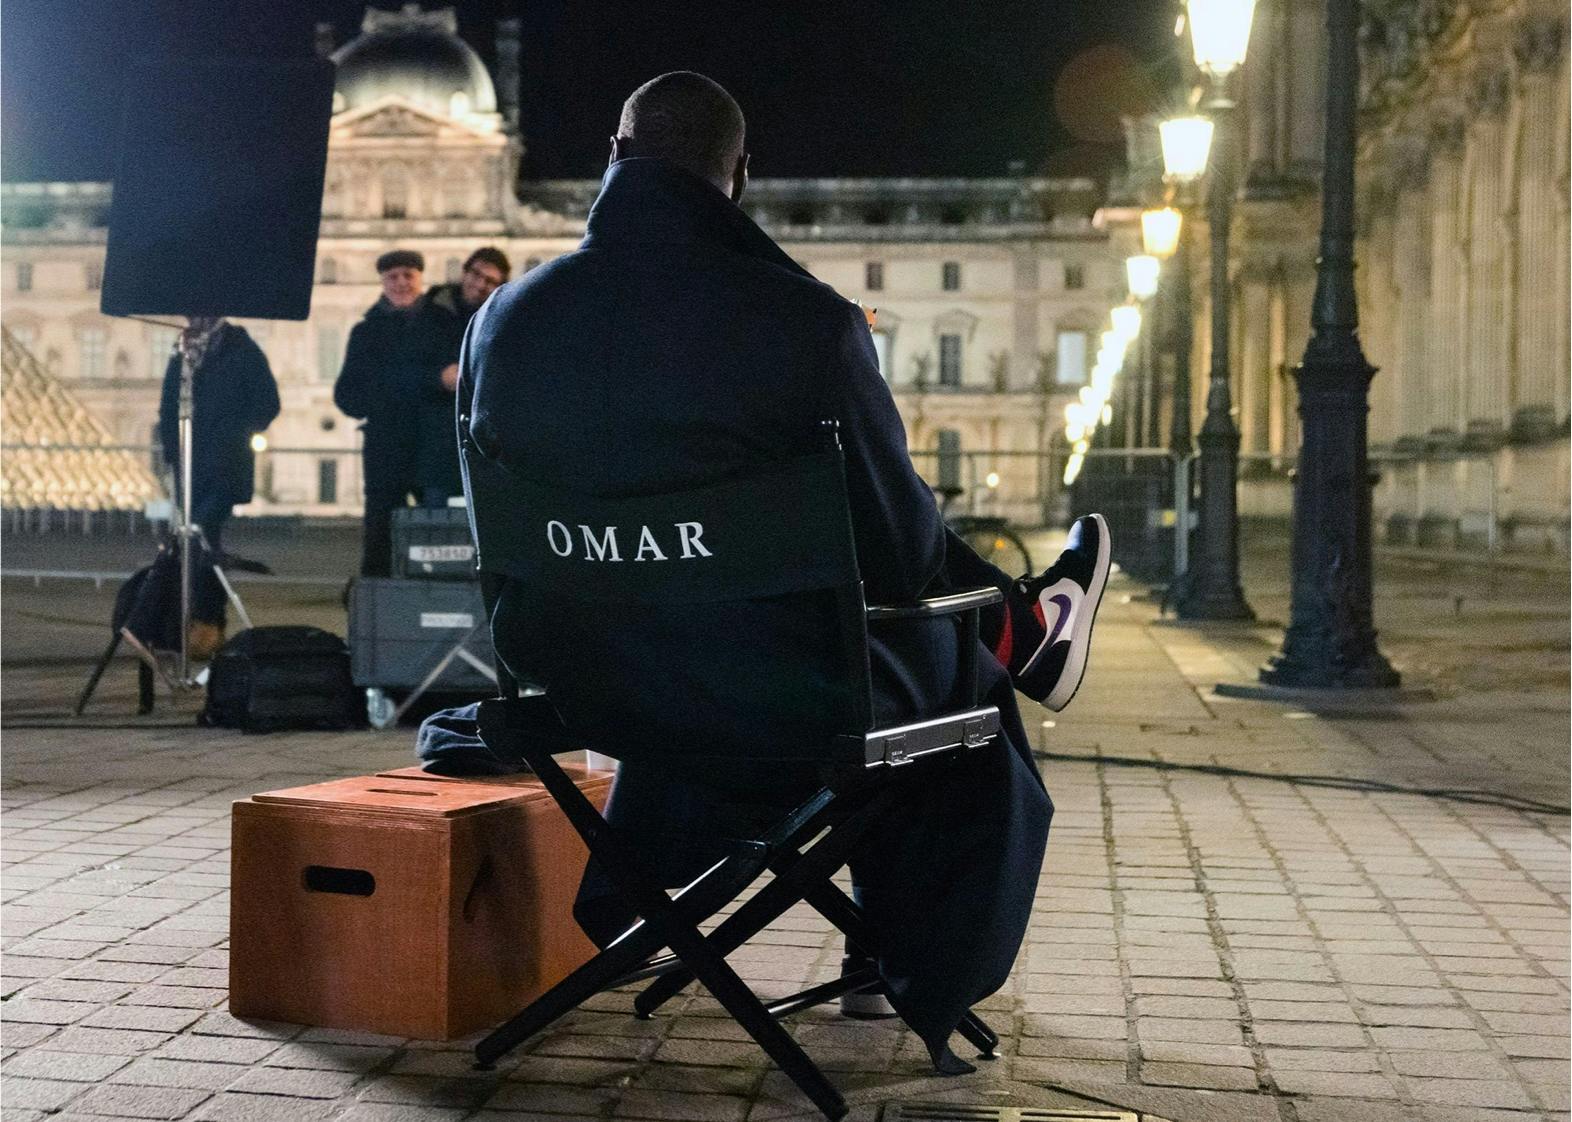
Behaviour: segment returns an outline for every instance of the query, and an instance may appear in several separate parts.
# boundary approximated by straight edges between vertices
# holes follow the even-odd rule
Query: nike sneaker
[[[1018,579],[1007,598],[1009,613],[1007,650],[1000,651],[1018,690],[1056,712],[1068,706],[1084,677],[1093,627],[1110,569],[1111,545],[1106,520],[1096,513],[1078,518],[1070,529],[1067,547],[1054,564],[1040,576]]]

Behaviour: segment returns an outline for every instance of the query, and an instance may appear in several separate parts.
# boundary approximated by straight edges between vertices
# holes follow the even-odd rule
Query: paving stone
[[[358,1073],[330,1071],[296,1068],[254,1067],[239,1074],[227,1088],[231,1091],[296,1097],[307,1099],[336,1099],[349,1092],[361,1077]]]
[[[110,1005],[99,1009],[79,1022],[85,1027],[141,1030],[165,1033],[179,1032],[195,1023],[201,1014],[195,1011],[185,1009],[127,1005]]]
[[[1305,1070],[1281,1070],[1273,1069],[1273,1079],[1279,1089],[1285,1093],[1347,1098],[1382,1099],[1394,1099],[1398,1097],[1393,1085],[1383,1075]]]
[[[163,1059],[156,1057],[141,1057],[111,1077],[112,1082],[162,1087],[200,1088],[218,1090],[229,1086],[244,1070],[236,1065],[180,1060]]]
[[[731,1097],[715,1095],[696,1095],[631,1088],[618,1100],[615,1110],[615,1117],[670,1120],[682,1122],[741,1122],[748,1115],[748,1104]]]
[[[10,1108],[34,1109],[49,1112],[56,1111],[84,1091],[84,1084],[80,1082],[28,1077],[8,1073],[6,1078],[0,1080],[0,1099],[4,1100],[9,1114]]]
[[[1143,1040],[1140,1045],[1140,1054],[1145,1060],[1219,1066],[1254,1067],[1254,1062],[1250,1049],[1237,1045],[1220,1045],[1183,1042],[1148,1041]]]
[[[91,1088],[71,1104],[74,1111],[123,1119],[177,1119],[183,1117],[199,1104],[211,1096],[211,1091],[171,1087],[138,1086],[110,1083]]]
[[[56,1080],[74,1082],[98,1082],[131,1062],[135,1056],[81,1052],[77,1053],[34,1049],[11,1056],[4,1064],[4,1072],[6,1076],[27,1077],[33,1080]]]
[[[1264,1054],[1272,1071],[1377,1072],[1379,1068],[1377,1056],[1369,1050],[1339,1050],[1312,1048],[1277,1048],[1269,1047],[1264,1049]]]
[[[248,1094],[225,1091],[204,1102],[189,1117],[197,1122],[323,1122],[333,1116],[335,1108],[332,1104],[269,1094]]]
[[[1140,1075],[1146,1083],[1163,1086],[1175,1086],[1223,1090],[1250,1090],[1257,1088],[1257,1078],[1253,1069],[1245,1069],[1233,1066],[1216,1066],[1185,1063],[1147,1062],[1140,1064]]]
[[[1516,1083],[1502,1080],[1462,1079],[1438,1079],[1410,1077],[1405,1082],[1409,1095],[1421,1102],[1472,1107],[1493,1107],[1523,1109],[1531,1109],[1534,1105],[1527,1095]]]
[[[1362,1030],[1356,1026],[1339,1024],[1292,1022],[1261,1022],[1255,1025],[1254,1031],[1257,1039],[1267,1045],[1315,1047],[1322,1048],[1357,1047],[1365,1046],[1366,1039]]]

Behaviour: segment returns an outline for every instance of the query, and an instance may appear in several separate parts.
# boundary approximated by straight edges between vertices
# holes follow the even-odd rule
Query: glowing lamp
[[[1126,263],[1127,287],[1131,295],[1137,299],[1147,299],[1156,294],[1161,265],[1158,257],[1144,254],[1128,257]]]
[[[985,478],[985,483],[988,488],[993,489],[997,488],[1000,483],[1000,475],[995,471],[990,471]]]
[[[1196,64],[1204,72],[1214,78],[1223,78],[1243,64],[1247,50],[1256,0],[1188,0],[1188,22]]]
[[[1164,178],[1181,183],[1195,182],[1205,173],[1214,131],[1214,123],[1209,119],[1198,115],[1165,120],[1158,125],[1164,163]]]
[[[1166,208],[1143,211],[1141,218],[1143,245],[1146,254],[1162,260],[1171,257],[1177,249],[1182,225],[1182,215],[1176,208]]]
[[[1110,316],[1115,333],[1121,338],[1127,341],[1135,338],[1139,333],[1142,321],[1141,309],[1134,305],[1122,305],[1111,309]]]
[[[268,447],[268,442],[265,434],[257,433],[252,436],[250,440],[250,446],[253,452],[258,453],[265,452]]]

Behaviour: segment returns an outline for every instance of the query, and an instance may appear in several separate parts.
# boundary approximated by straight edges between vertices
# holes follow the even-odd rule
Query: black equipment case
[[[494,659],[479,583],[361,577],[352,584],[349,608],[349,640],[354,685],[386,689],[413,689],[426,683],[426,689],[473,693],[483,697],[496,689],[494,679],[475,668],[476,661],[491,669]],[[454,654],[438,676],[427,684],[426,679],[449,654]],[[470,657],[457,656],[455,647]]]
[[[395,509],[392,514],[392,542],[391,575],[396,578],[472,581],[476,579],[475,554],[466,507],[449,507],[438,509],[416,508]]]
[[[349,652],[343,639],[314,627],[279,626],[248,629],[234,636],[216,654],[210,666],[206,704],[198,720],[202,725],[237,728],[250,733],[293,729],[345,729],[363,725],[363,706],[351,680]]]

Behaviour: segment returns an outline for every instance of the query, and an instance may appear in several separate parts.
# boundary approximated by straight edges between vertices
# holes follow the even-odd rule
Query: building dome
[[[362,25],[362,33],[331,54],[337,69],[333,107],[335,112],[357,109],[394,93],[429,111],[451,116],[497,113],[496,91],[487,69],[473,50],[457,35],[457,24],[452,8],[428,12],[411,3],[396,13],[368,7]]]

